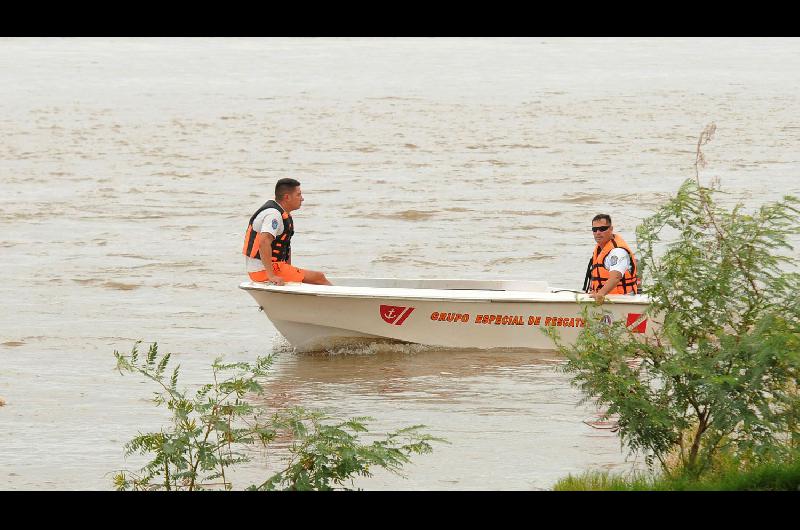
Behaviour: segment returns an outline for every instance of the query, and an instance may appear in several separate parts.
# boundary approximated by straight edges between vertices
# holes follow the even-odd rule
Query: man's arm
[[[257,237],[260,238],[259,245],[259,250],[260,258],[265,268],[268,281],[277,285],[284,285],[285,283],[283,279],[274,274],[271,259],[271,243],[275,238],[272,234],[265,232],[260,232]]]
[[[609,273],[609,279],[600,290],[595,293],[588,294],[595,299],[597,303],[602,304],[604,300],[605,295],[610,291],[615,288],[623,276],[620,272],[611,270]]]

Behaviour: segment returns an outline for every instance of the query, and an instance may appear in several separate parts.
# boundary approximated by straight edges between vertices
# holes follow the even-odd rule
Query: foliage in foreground
[[[152,344],[144,357],[139,356],[137,341],[128,357],[115,351],[118,371],[139,374],[158,385],[153,400],[156,405],[166,407],[172,414],[170,426],[157,432],[140,434],[125,445],[126,456],[136,453],[150,456],[150,461],[137,472],[119,470],[112,479],[117,490],[167,490],[233,489],[228,476],[231,467],[250,461],[252,450],[278,441],[289,442],[289,460],[285,468],[266,479],[262,484],[249,486],[255,490],[318,490],[347,489],[357,476],[370,477],[374,468],[382,468],[399,475],[403,464],[410,462],[411,455],[432,452],[431,441],[445,441],[422,433],[422,424],[404,428],[371,443],[363,443],[359,437],[367,434],[366,422],[372,418],[362,417],[328,423],[332,418],[318,411],[308,411],[298,407],[282,410],[269,414],[248,402],[246,398],[264,392],[258,380],[267,374],[273,357],[259,357],[255,363],[223,363],[219,358],[212,363],[213,381],[202,386],[193,393],[178,387],[179,365],[167,376],[170,353],[159,356],[156,342]]]
[[[671,476],[655,476],[642,474],[620,475],[597,471],[584,473],[578,476],[569,476],[558,481],[552,489],[556,491],[800,491],[800,457],[796,453],[789,458],[784,458],[779,461],[763,461],[759,464],[743,468],[741,464],[730,460],[718,458],[713,468],[699,478],[689,474],[679,474]]]
[[[254,490],[330,490],[338,486],[344,489],[345,482],[356,476],[372,477],[371,469],[379,467],[400,475],[402,466],[410,461],[410,454],[431,453],[430,442],[443,440],[419,434],[420,425],[404,428],[387,435],[385,439],[366,444],[358,442],[359,433],[368,433],[364,422],[372,418],[359,417],[330,424],[323,423],[328,417],[321,413],[295,408],[275,417],[274,424],[295,439],[290,449],[290,458],[284,470],[274,475],[260,485],[248,488]]]
[[[640,270],[651,302],[647,317],[664,324],[656,336],[644,340],[620,323],[608,326],[590,317],[575,346],[558,345],[567,360],[563,370],[574,375],[572,381],[590,399],[607,408],[607,416],[617,416],[621,439],[634,453],[642,453],[651,467],[658,461],[666,475],[697,477],[712,470],[715,460],[728,459],[743,467],[781,460],[798,447],[800,414],[798,383],[800,372],[800,283],[797,255],[789,243],[789,236],[798,233],[800,225],[800,202],[791,196],[747,214],[740,203],[728,211],[713,200],[719,188],[700,185],[699,169],[704,163],[701,147],[713,138],[714,124],[705,129],[698,142],[695,180],[686,180],[672,199],[637,228]],[[674,234],[667,244],[666,235]]]

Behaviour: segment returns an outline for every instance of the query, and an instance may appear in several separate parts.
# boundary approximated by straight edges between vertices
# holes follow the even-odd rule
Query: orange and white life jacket
[[[627,252],[630,260],[630,266],[617,284],[608,294],[636,294],[639,290],[639,281],[637,273],[638,269],[634,255],[630,248],[621,236],[614,234],[609,242],[602,248],[597,244],[590,259],[583,288],[584,292],[598,292],[610,278],[610,271],[604,266],[605,259],[614,248],[621,248]]]
[[[253,227],[253,222],[260,213],[266,209],[271,208],[277,209],[281,214],[283,221],[283,233],[272,241],[271,246],[271,261],[287,262],[290,257],[290,242],[294,232],[292,218],[275,200],[269,200],[256,211],[252,216],[249,221],[244,240],[243,254],[251,258],[257,259],[261,258],[260,254],[258,234]]]

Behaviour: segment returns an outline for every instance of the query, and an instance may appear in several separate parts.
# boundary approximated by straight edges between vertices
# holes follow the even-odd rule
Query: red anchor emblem
[[[395,325],[402,325],[408,316],[414,311],[414,307],[395,306],[385,305],[380,305],[380,315],[385,322]]]

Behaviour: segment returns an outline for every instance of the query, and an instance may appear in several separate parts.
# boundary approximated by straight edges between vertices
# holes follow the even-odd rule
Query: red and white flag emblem
[[[637,321],[643,315],[641,314],[628,313],[627,318],[626,326],[629,327]],[[643,319],[636,327],[632,328],[633,333],[643,333],[646,331],[647,319]]]
[[[383,320],[390,324],[401,325],[412,312],[416,308],[412,307],[396,306],[384,305],[380,305],[380,314]]]

